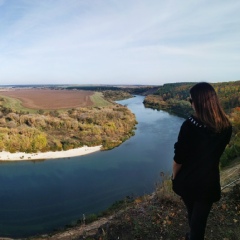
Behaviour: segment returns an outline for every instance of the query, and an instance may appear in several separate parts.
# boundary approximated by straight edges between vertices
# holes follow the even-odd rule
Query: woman
[[[204,236],[207,219],[213,203],[219,200],[221,194],[219,170],[219,160],[227,144],[229,143],[232,131],[231,125],[220,105],[217,95],[213,87],[207,83],[203,82],[197,84],[190,89],[190,102],[196,114],[190,117],[182,124],[177,141],[174,146],[175,152],[173,164],[173,174],[172,176],[174,192],[181,196],[188,212],[188,219],[190,228],[190,232],[186,234],[186,239],[195,240],[203,240]]]

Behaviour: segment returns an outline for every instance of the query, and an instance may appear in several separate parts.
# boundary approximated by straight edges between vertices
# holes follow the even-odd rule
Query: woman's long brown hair
[[[231,125],[226,115],[221,106],[217,95],[214,89],[210,84],[205,82],[201,82],[193,86],[190,90],[191,97],[193,102],[195,111],[196,113],[196,117],[208,127],[215,131],[215,132],[219,132],[225,128],[231,126]]]

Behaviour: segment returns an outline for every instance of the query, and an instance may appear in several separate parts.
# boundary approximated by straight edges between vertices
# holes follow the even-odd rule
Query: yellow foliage
[[[70,111],[65,111],[58,114],[46,113],[43,115],[36,114],[8,113],[0,118],[0,133],[4,134],[0,136],[1,144],[0,149],[13,152],[19,151],[24,152],[35,152],[39,151],[69,149],[86,145],[91,146],[104,145],[104,149],[109,149],[118,145],[123,141],[127,139],[133,134],[133,130],[136,123],[135,116],[125,107],[117,105],[112,105],[108,107],[73,109]]]

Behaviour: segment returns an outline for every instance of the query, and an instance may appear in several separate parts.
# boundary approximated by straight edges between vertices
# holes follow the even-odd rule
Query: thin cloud
[[[6,83],[23,83],[27,82],[38,83],[51,82],[93,83],[131,83],[154,84],[177,81],[197,81],[210,78],[214,81],[239,80],[239,70],[230,66],[239,65],[240,21],[239,15],[240,3],[236,1],[208,1],[202,0],[194,1],[124,0],[120,1],[112,0],[71,0],[67,1],[63,0],[56,1],[52,0],[29,0],[7,1],[0,0],[0,63],[0,76]]]

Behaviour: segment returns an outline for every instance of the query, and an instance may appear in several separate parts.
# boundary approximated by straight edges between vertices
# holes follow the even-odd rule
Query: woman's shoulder
[[[204,129],[208,127],[196,117],[197,116],[191,115],[191,117],[190,115],[186,121],[189,121],[187,122],[193,126],[195,126],[195,127]]]
[[[219,135],[217,136],[226,135],[231,135],[232,131],[232,126],[230,125],[227,127],[223,129],[219,132],[217,132],[214,130],[210,128],[197,118],[196,116],[192,115],[191,115],[183,122],[182,127],[185,131],[186,130],[197,132],[200,134],[214,135]]]

